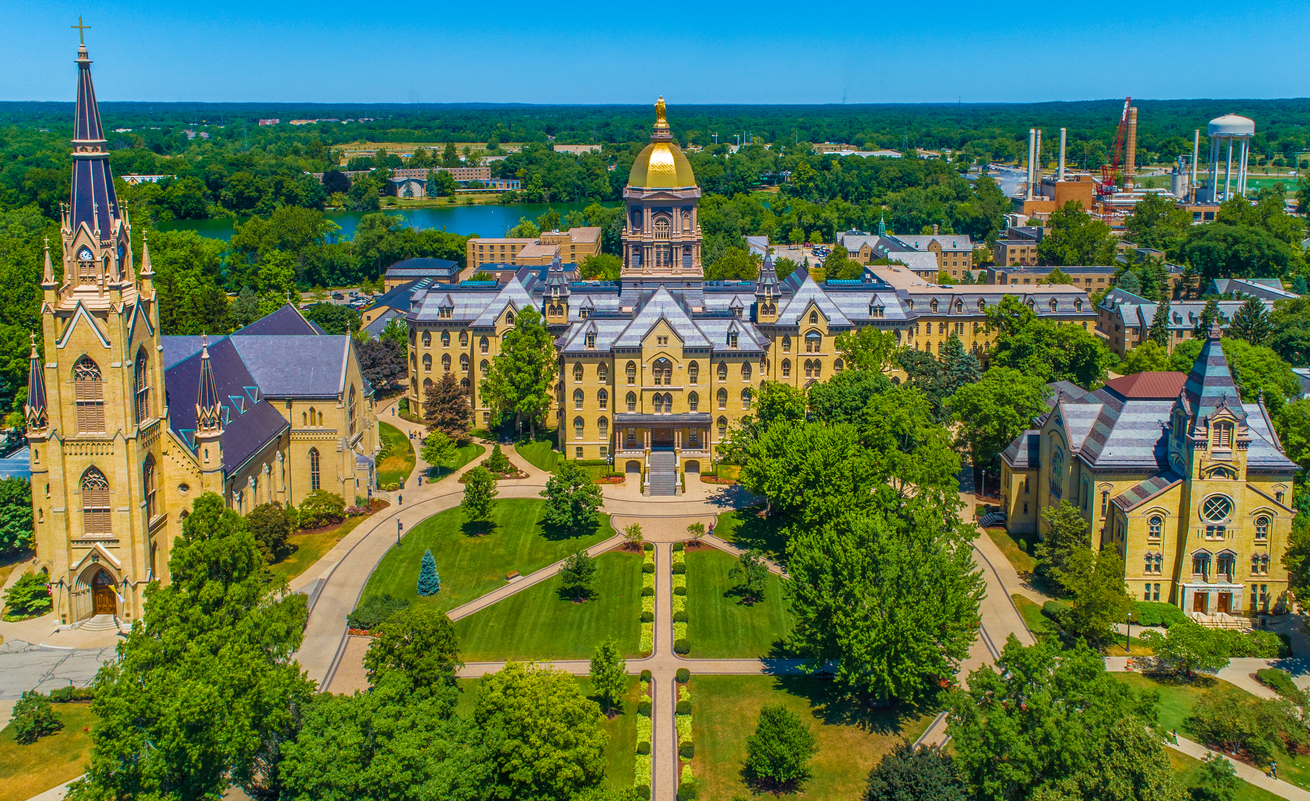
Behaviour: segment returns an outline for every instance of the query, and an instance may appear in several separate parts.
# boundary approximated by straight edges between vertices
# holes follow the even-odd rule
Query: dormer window
[[[955,302],[955,309],[956,313],[962,313],[963,309],[963,303],[960,299]]]
[[[812,324],[818,324],[818,316],[816,311],[811,311],[809,318],[809,322]]]
[[[505,321],[506,325],[512,326],[514,323],[514,315],[511,311],[506,314]]]
[[[453,315],[453,307],[446,306],[442,306],[438,308],[439,314],[439,318],[444,319],[450,319]]]
[[[580,319],[589,319],[591,312],[591,308],[583,306],[580,310]]]
[[[1050,309],[1053,313],[1057,311],[1058,307],[1058,303],[1056,299],[1051,298],[1048,305]]]
[[[933,299],[930,304],[931,312],[936,313],[938,312],[939,305],[937,300]]]
[[[1076,311],[1081,312],[1083,305],[1081,298],[1079,298],[1074,300],[1074,307]]]
[[[585,337],[586,345],[587,349],[595,349],[596,336],[594,332],[588,332]]]
[[[1221,421],[1213,424],[1212,429],[1212,447],[1220,449],[1230,449],[1232,445],[1233,426],[1231,422]]]
[[[728,332],[728,343],[729,347],[734,348],[738,348],[738,334],[736,331]]]
[[[984,312],[986,307],[986,303],[985,299],[979,299],[977,303],[977,307],[979,312]]]

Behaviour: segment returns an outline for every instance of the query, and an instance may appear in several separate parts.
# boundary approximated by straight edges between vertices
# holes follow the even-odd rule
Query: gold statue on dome
[[[657,125],[667,125],[666,114],[666,107],[665,102],[662,96],[660,96],[655,104],[655,108],[657,117],[656,121]]]

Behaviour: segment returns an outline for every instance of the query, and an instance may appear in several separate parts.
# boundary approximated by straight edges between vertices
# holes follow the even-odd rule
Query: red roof
[[[1106,388],[1125,398],[1132,399],[1174,399],[1180,394],[1187,380],[1186,373],[1174,371],[1166,372],[1142,372],[1110,380],[1105,383]]]

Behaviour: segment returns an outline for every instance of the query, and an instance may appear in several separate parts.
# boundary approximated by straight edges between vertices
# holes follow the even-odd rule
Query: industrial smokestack
[[[1041,148],[1042,130],[1036,129],[1036,137],[1034,169],[1034,193],[1035,197],[1040,196],[1040,192],[1042,176],[1042,167]]]
[[[1135,164],[1135,153],[1137,134],[1137,107],[1130,107],[1128,111],[1128,119],[1124,176],[1124,189],[1131,189],[1135,184],[1136,169]]]
[[[1192,202],[1196,203],[1197,191],[1198,169],[1199,145],[1199,128],[1194,131],[1194,144],[1192,160],[1191,180],[1189,186],[1189,191]]]
[[[1033,187],[1034,165],[1036,142],[1036,128],[1030,128],[1029,135],[1029,144],[1028,151],[1025,199],[1029,200],[1033,200]]]
[[[1057,178],[1057,182],[1063,182],[1065,178],[1066,134],[1066,128],[1062,127],[1060,130],[1060,137],[1059,156]]]

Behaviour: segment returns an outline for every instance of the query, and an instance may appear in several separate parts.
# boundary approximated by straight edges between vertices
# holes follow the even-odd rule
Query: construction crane
[[[1115,190],[1120,171],[1124,150],[1128,124],[1129,110],[1131,103],[1131,97],[1127,97],[1123,106],[1121,117],[1109,155],[1109,162],[1102,165],[1102,179],[1097,194],[1106,195],[1112,194]]]

